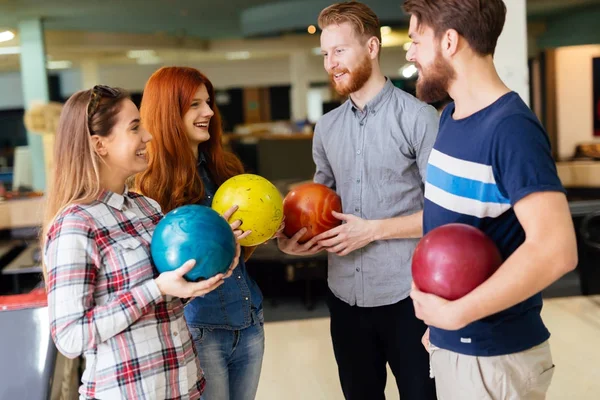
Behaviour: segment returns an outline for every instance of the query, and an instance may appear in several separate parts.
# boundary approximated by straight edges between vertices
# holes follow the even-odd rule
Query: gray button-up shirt
[[[384,219],[413,214],[422,210],[426,165],[438,131],[438,112],[433,108],[394,86],[387,78],[384,88],[361,111],[349,100],[339,107],[323,116],[316,125],[313,143],[313,156],[316,167],[315,182],[324,184],[336,190],[342,201],[343,212],[369,220]],[[395,239],[374,242],[343,257],[328,253],[328,284],[333,293],[348,304],[369,307],[389,305],[408,297],[411,287],[411,259],[418,239]]]

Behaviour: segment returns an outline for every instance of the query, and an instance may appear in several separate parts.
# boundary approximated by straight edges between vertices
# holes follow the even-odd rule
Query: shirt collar
[[[377,112],[380,107],[387,98],[392,91],[394,87],[390,79],[386,77],[386,81],[383,88],[380,91],[375,97],[365,104],[364,111],[370,111],[374,113]],[[356,112],[358,109],[354,104],[350,97],[350,102],[352,111]]]
[[[128,198],[129,192],[127,185],[126,184],[124,192],[120,194],[104,189],[98,194],[97,200],[108,205],[109,206],[122,211],[125,204]]]
[[[198,159],[197,164],[199,165],[206,164],[207,162],[206,157],[204,153],[205,152],[199,151],[198,155]]]

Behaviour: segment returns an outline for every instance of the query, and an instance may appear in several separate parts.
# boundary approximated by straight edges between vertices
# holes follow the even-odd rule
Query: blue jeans
[[[200,328],[190,326],[190,330],[206,380],[206,385],[202,400],[254,400],[256,395],[261,372],[265,340],[263,323],[258,323],[242,330],[235,330]]]

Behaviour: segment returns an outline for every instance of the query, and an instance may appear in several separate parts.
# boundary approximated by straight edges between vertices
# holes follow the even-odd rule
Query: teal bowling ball
[[[219,273],[225,273],[233,261],[236,251],[236,239],[228,222],[215,211],[208,207],[200,205],[186,205],[175,209],[166,214],[156,227],[151,242],[151,253],[154,264],[159,273],[175,270],[191,259],[195,259],[196,263],[192,270],[185,275],[186,280],[194,282],[210,278]]]

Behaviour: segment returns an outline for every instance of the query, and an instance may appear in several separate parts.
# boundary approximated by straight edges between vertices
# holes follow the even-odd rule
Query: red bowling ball
[[[453,223],[438,227],[432,230],[420,240],[413,255],[412,266],[413,281],[420,291],[437,295],[448,300],[456,300],[470,292],[490,277],[503,262],[501,254],[493,241],[479,229],[465,224]]]
[[[307,183],[298,186],[289,192],[284,199],[283,206],[283,210],[285,218],[285,223],[284,234],[289,237],[293,236],[297,232],[305,226],[307,229],[306,233],[300,238],[299,243],[304,243],[317,235],[333,228],[341,224],[341,221],[332,215],[332,211],[342,212],[341,200],[335,191],[324,185],[316,183]]]

